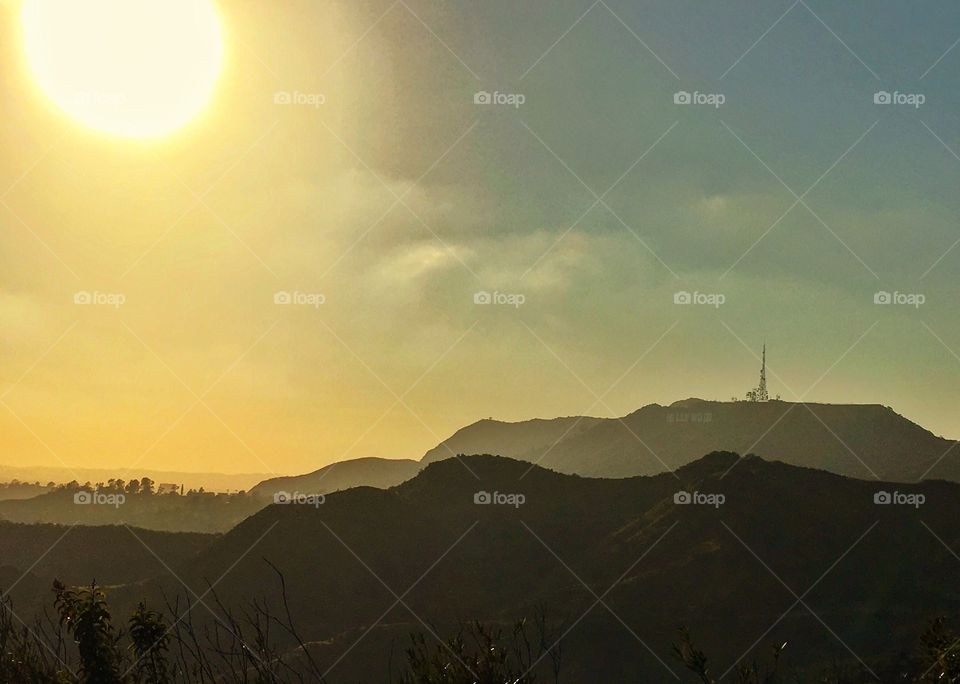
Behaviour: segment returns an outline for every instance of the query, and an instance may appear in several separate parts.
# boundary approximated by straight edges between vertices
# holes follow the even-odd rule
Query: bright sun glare
[[[27,58],[39,87],[65,112],[92,128],[125,137],[144,138],[163,136],[180,128],[196,116],[210,100],[221,66],[222,44],[219,20],[210,0],[23,0],[21,19]]]

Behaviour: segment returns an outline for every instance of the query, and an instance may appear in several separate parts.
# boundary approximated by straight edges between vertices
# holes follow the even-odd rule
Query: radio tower
[[[761,402],[765,402],[769,400],[769,397],[766,384],[765,351],[765,343],[763,344],[762,361],[759,384],[756,388],[748,392],[746,396],[748,401]]]

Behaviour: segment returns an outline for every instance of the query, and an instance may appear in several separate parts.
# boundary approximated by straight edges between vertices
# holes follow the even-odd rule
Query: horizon
[[[886,409],[942,439],[950,441],[960,441],[935,432],[910,417],[898,411],[892,405],[875,402],[859,403],[846,403],[803,401],[793,401],[776,397],[763,402],[755,402],[745,399],[709,399],[691,396],[666,403],[655,402],[640,406],[622,415],[610,416],[579,414],[549,416],[536,416],[514,420],[505,420],[494,417],[478,418],[457,428],[441,441],[433,445],[416,457],[381,455],[357,455],[342,461],[333,461],[305,471],[278,473],[189,470],[167,470],[152,468],[139,468],[135,472],[122,468],[117,469],[127,475],[139,475],[158,474],[235,477],[246,477],[255,483],[257,478],[264,480],[276,477],[293,477],[316,471],[344,461],[374,459],[421,462],[425,454],[462,430],[478,423],[489,421],[512,425],[535,421],[549,421],[576,418],[588,418],[614,420],[622,418],[644,409],[654,407],[667,408],[690,401],[718,404],[741,404],[752,405],[764,403],[800,404],[826,406],[880,407]],[[111,472],[110,468],[73,465],[48,465],[32,464],[16,465],[0,462],[0,474],[6,471],[19,469],[37,471],[72,471],[82,472],[95,471]]]

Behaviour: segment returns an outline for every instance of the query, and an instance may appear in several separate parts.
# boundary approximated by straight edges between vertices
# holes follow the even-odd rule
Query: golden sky
[[[727,30],[728,43],[709,40],[706,24],[683,25],[659,2],[657,20],[629,22],[654,43],[657,59],[602,10],[547,50],[577,16],[572,3],[547,20],[512,6],[497,11],[432,3],[219,2],[224,60],[210,103],[181,130],[145,141],[95,131],[59,109],[42,91],[24,56],[17,1],[0,5],[0,326],[0,463],[290,474],[356,456],[416,457],[463,425],[488,416],[509,420],[572,414],[623,415],[646,403],[740,395],[755,382],[759,344],[768,343],[772,391],[788,399],[886,404],[948,438],[959,433],[955,412],[960,330],[954,312],[958,253],[944,253],[955,238],[955,182],[960,164],[914,120],[875,112],[868,99],[878,84],[823,28],[796,21],[725,78],[729,111],[677,111],[671,93],[702,82],[717,64],[733,62],[769,21]],[[795,52],[815,45],[824,64],[806,64],[792,83],[803,105],[791,105],[769,65],[796,70]],[[802,194],[858,137],[862,140],[808,198],[827,227],[800,206],[764,233],[793,201],[784,184]],[[873,305],[880,290],[927,294],[923,307]],[[677,291],[725,294],[721,307],[677,307]],[[931,94],[954,92],[950,57],[925,82]],[[474,104],[477,91],[525,94],[521,106]],[[857,44],[875,69],[894,72],[873,36]],[[949,140],[958,122],[935,108],[923,120]],[[906,180],[891,159],[911,149]],[[503,295],[491,305],[474,304],[481,290]],[[769,102],[736,104],[755,91],[769,93]],[[917,73],[943,50],[915,56]],[[835,104],[809,108],[815,89]],[[746,146],[783,177],[774,179]]]

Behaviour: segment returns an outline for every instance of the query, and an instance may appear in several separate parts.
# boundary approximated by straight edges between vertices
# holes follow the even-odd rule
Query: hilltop
[[[305,475],[272,478],[263,481],[250,490],[250,494],[262,497],[271,497],[277,492],[305,492],[323,494],[361,485],[383,488],[388,488],[398,484],[416,475],[422,467],[418,461],[406,459],[388,459],[368,457],[337,462]]]
[[[264,497],[278,491],[326,493],[357,486],[390,487],[413,477],[424,466],[462,454],[495,454],[532,463],[564,473],[593,477],[616,478],[656,474],[676,469],[714,450],[749,453],[803,467],[811,467],[859,479],[915,482],[926,479],[960,480],[960,449],[954,449],[956,442],[936,435],[883,405],[794,403],[777,400],[762,402],[721,402],[690,398],[665,406],[652,403],[618,419],[577,416],[511,422],[484,419],[462,428],[424,454],[421,460],[365,458],[334,463],[309,474],[265,480],[250,491]]]
[[[926,479],[960,480],[960,449],[951,449],[956,442],[939,437],[882,405],[819,404],[776,401],[760,402],[723,402],[688,399],[666,406],[651,404],[620,418],[564,418],[507,423],[485,419],[466,427],[426,453],[422,461],[429,463],[456,453],[494,453],[535,463],[560,472],[598,477],[625,477],[670,471],[712,451],[721,450],[749,453],[795,465],[816,468],[856,478],[911,482]]]

